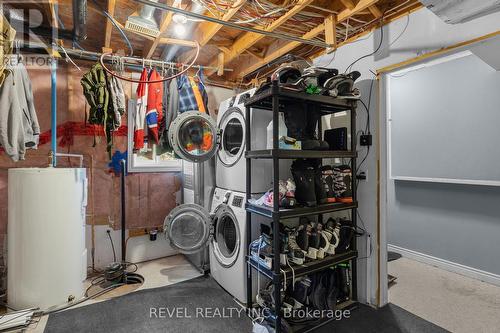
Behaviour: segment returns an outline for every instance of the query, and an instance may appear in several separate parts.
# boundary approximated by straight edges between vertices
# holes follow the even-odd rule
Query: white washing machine
[[[246,146],[245,143],[245,128],[247,119],[245,119],[245,109],[244,102],[254,95],[256,89],[252,89],[239,94],[221,103],[217,119],[217,125],[220,131],[220,146],[217,153],[216,166],[216,187],[242,192],[246,192],[246,160],[244,154]],[[250,109],[251,137],[251,148],[254,150],[261,150],[266,149],[267,126],[272,119],[272,113],[266,110]],[[268,171],[272,169],[272,160],[259,159],[261,160],[252,160],[252,193],[267,192],[272,186],[272,172]]]
[[[246,243],[246,212],[244,207],[245,199],[245,193],[216,188],[214,194],[210,212],[200,205],[194,204],[184,204],[175,208],[165,220],[164,227],[165,232],[173,247],[177,248],[181,253],[192,254],[201,251],[209,244],[211,275],[222,287],[239,301],[245,304],[247,300],[246,294],[247,274],[246,256],[248,251]],[[257,238],[260,233],[260,223],[270,224],[265,218],[255,216],[252,220],[252,240]],[[256,274],[253,274],[253,294],[256,295],[257,283]]]
[[[209,115],[198,112],[185,112],[178,116],[172,123],[169,130],[169,138],[174,151],[183,159],[194,162],[203,162],[216,155],[216,187],[241,192],[246,192],[245,128],[245,108],[244,104],[247,99],[253,96],[255,89],[251,89],[221,103],[216,123]],[[250,115],[251,129],[251,148],[255,150],[266,149],[267,127],[272,119],[272,112],[265,110],[251,109]],[[262,159],[252,161],[252,193],[262,193],[270,189],[272,185],[272,160]],[[280,171],[284,178],[289,172],[289,166]]]

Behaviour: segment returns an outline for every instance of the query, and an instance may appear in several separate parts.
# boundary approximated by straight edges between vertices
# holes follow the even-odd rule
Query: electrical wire
[[[384,28],[385,27],[381,26],[380,31],[381,31],[381,35],[379,44],[375,51],[372,52],[359,58],[352,63],[346,68],[345,73],[346,73],[352,69],[352,68],[355,64],[363,59],[367,58],[374,55],[378,53],[382,46],[384,37]],[[385,11],[381,18],[381,23],[382,23],[384,19]]]
[[[118,283],[106,288],[95,294],[94,295],[85,297],[75,302],[56,309],[45,311],[41,311],[38,316],[46,315],[62,311],[63,310],[67,309],[87,301],[98,297],[121,286],[126,285],[123,283]]]
[[[107,234],[109,238],[111,244],[113,255],[113,261],[116,262],[116,254],[114,244],[112,239],[110,230],[107,230]]]

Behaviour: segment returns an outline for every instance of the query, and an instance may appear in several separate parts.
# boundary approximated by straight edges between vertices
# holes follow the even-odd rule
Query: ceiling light
[[[175,23],[174,30],[176,36],[177,34],[177,37],[181,37],[181,38],[185,36],[187,31],[186,26],[182,24],[177,23],[176,25]]]
[[[183,14],[179,13],[175,13],[172,18],[172,19],[175,23],[182,24],[186,24],[188,20],[187,16]]]

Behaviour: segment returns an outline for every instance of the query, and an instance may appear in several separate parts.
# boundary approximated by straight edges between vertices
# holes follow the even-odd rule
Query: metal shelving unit
[[[351,210],[352,223],[356,225],[357,210],[355,173],[356,167],[356,101],[332,98],[328,96],[312,95],[283,88],[273,83],[268,89],[248,99],[245,104],[247,120],[251,119],[250,114],[250,108],[260,109],[264,112],[269,111],[273,112],[273,149],[263,150],[254,150],[250,147],[251,139],[250,121],[246,122],[246,198],[246,205],[248,226],[246,234],[247,245],[251,243],[252,214],[258,214],[273,220],[273,256],[272,269],[258,265],[247,255],[248,272],[247,277],[247,308],[252,309],[252,269],[272,280],[275,286],[274,291],[275,306],[273,319],[276,333],[282,332],[281,325],[282,320],[280,291],[283,279],[292,278],[291,269],[281,269],[279,259],[280,245],[279,226],[280,220],[295,217],[317,215],[320,222],[324,214],[339,211]],[[279,159],[323,158],[342,158],[351,159],[353,203],[333,203],[311,207],[302,207],[290,209],[279,209],[279,196],[273,196],[273,208],[250,204],[252,178],[251,174],[252,160],[261,158],[272,159],[273,163],[273,193],[279,193]],[[285,102],[301,103],[305,108],[318,112],[322,115],[328,115],[339,112],[350,111],[351,128],[351,151],[308,151],[279,149],[278,140],[279,112],[284,110]],[[296,277],[314,273],[341,263],[351,262],[351,301],[339,305],[340,308],[350,308],[355,307],[357,297],[356,274],[356,260],[357,256],[356,237],[352,238],[351,251],[318,260],[307,262],[303,265],[294,267],[294,273]],[[307,332],[325,324],[331,320],[324,320],[292,328],[294,332]],[[321,120],[319,126],[319,132],[322,137]]]

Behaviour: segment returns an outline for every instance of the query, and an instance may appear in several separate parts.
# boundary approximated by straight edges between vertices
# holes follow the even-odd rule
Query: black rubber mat
[[[211,277],[201,277],[160,288],[143,290],[135,292],[106,301],[68,310],[50,315],[45,329],[45,333],[72,333],[83,332],[87,333],[140,332],[185,333],[198,332],[202,333],[223,332],[234,332],[243,333],[252,331],[252,323],[234,300]]]
[[[352,310],[349,318],[345,318],[341,320],[332,322],[312,332],[317,333],[447,333],[448,331],[409,312],[393,304],[389,304],[384,307],[379,309],[374,309],[365,305],[361,305],[356,309]]]

